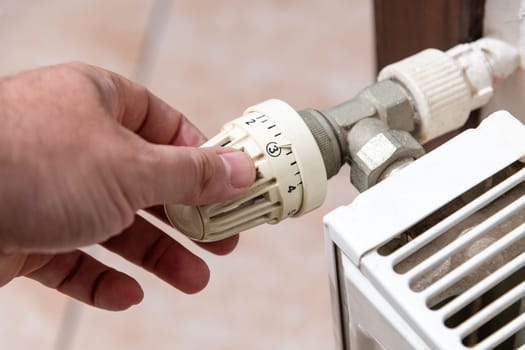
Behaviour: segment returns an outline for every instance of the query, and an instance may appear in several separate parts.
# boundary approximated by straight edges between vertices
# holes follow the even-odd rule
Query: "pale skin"
[[[196,147],[205,141],[204,136],[181,114],[142,87],[112,72],[79,63],[72,63],[39,69],[0,79],[0,199],[0,286],[21,275],[30,278],[90,305],[109,310],[123,310],[142,301],[143,291],[135,279],[100,262],[78,248],[98,244],[142,267],[185,293],[195,293],[204,288],[209,280],[209,270],[205,262],[173,239],[137,215],[137,210],[147,208],[158,215],[161,203],[175,203],[198,205],[222,201],[243,193],[255,179],[254,163],[243,153],[232,149]],[[204,249],[220,255],[230,253],[237,244],[238,235],[222,241],[199,245]]]

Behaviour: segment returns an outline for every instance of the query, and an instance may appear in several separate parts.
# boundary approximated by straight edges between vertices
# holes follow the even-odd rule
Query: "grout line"
[[[62,319],[58,328],[57,334],[54,346],[51,348],[54,350],[67,350],[71,349],[75,337],[78,332],[80,318],[84,308],[84,304],[70,297],[65,297],[68,298],[62,315]],[[101,246],[89,246],[91,247],[80,249],[95,259],[102,254]]]
[[[132,75],[132,79],[143,84],[147,84],[151,78],[155,60],[159,45],[166,28],[169,19],[172,0],[154,0],[153,4],[150,11],[144,32],[138,58],[135,64],[135,68]],[[84,305],[73,299],[67,301],[62,320],[57,333],[57,336],[53,350],[66,350],[71,349],[75,336],[78,332],[80,317],[84,308]],[[101,247],[95,247],[93,256],[100,252]]]
[[[150,81],[155,61],[161,40],[166,28],[169,18],[173,0],[154,0],[148,17],[141,44],[138,58],[135,64],[134,70],[131,79],[145,85]],[[66,350],[71,349],[75,336],[78,332],[79,323],[84,305],[73,299],[67,300],[67,302],[57,334],[54,350]],[[99,255],[101,247],[96,247],[91,254],[93,256]]]
[[[173,1],[171,0],[155,0],[150,12],[142,41],[138,58],[136,62],[134,72],[132,76],[133,80],[137,81],[144,85],[150,81],[152,75],[152,71],[154,67],[154,62],[157,56],[160,44],[169,20],[170,11]]]
[[[71,349],[72,344],[78,329],[82,309],[83,305],[79,302],[73,299],[69,299],[66,304],[62,319],[57,336],[53,350],[66,350]]]

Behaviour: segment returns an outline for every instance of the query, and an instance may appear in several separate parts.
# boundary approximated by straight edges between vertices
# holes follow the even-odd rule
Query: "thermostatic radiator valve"
[[[246,110],[243,116],[225,125],[220,133],[205,143],[203,147],[217,146],[230,147],[245,151],[253,160],[257,169],[255,182],[245,194],[230,201],[198,207],[178,205],[166,205],[166,214],[173,225],[191,238],[204,241],[217,240],[227,237],[249,228],[265,223],[276,223],[287,217],[301,215],[318,207],[323,203],[326,192],[327,178],[321,152],[310,130],[297,112],[284,102],[277,100],[269,100]]]
[[[195,207],[170,204],[165,206],[167,216],[173,226],[193,239],[200,241],[216,241],[263,223],[276,223],[286,218],[300,216],[320,206],[324,201],[328,179],[337,173],[345,163],[351,164],[351,182],[362,192],[424,154],[421,144],[464,125],[470,111],[486,104],[492,95],[494,83],[509,76],[519,66],[519,57],[516,49],[498,40],[486,38],[469,44],[462,44],[446,52],[429,49],[384,68],[379,75],[379,81],[360,92],[356,97],[326,111],[307,109],[298,112],[281,100],[269,100],[249,108],[238,118],[226,124],[220,133],[205,143],[202,147],[222,146],[235,148],[246,152],[254,161],[257,171],[256,181],[244,195],[221,203]]]

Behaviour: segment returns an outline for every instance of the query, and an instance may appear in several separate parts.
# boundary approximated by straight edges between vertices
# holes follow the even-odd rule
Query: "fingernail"
[[[236,151],[232,152],[224,153],[220,155],[225,165],[227,171],[230,178],[230,182],[233,186],[237,188],[241,188],[246,187],[252,184],[254,180],[254,167],[252,159],[248,155],[243,152]]]

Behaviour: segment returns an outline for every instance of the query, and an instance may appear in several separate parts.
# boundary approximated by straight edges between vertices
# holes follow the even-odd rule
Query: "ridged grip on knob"
[[[452,57],[439,50],[433,49],[427,49],[417,54],[383,68],[379,75],[379,80],[391,79],[400,82],[410,93],[414,101],[419,117],[416,133],[416,137],[420,143],[426,142],[451,130],[461,127],[467,120],[470,110],[471,89],[464,76],[461,68]]]
[[[322,155],[328,179],[337,174],[342,166],[344,160],[341,150],[341,146],[338,141],[338,139],[332,127],[323,114],[316,110],[312,109],[305,109],[307,110],[300,111],[299,114],[307,125],[317,143]]]
[[[202,147],[222,146],[235,148],[246,152],[254,161],[257,171],[256,181],[244,195],[221,203],[195,207],[173,204],[165,205],[166,213],[171,223],[183,233],[195,240],[204,241],[212,241],[219,240],[264,223],[276,223],[288,217],[297,216],[316,208],[322,204],[326,193],[327,177],[323,159],[317,143],[307,125],[295,110],[281,100],[269,100],[255,106],[248,108],[242,116],[225,125],[220,133],[205,143]]]

